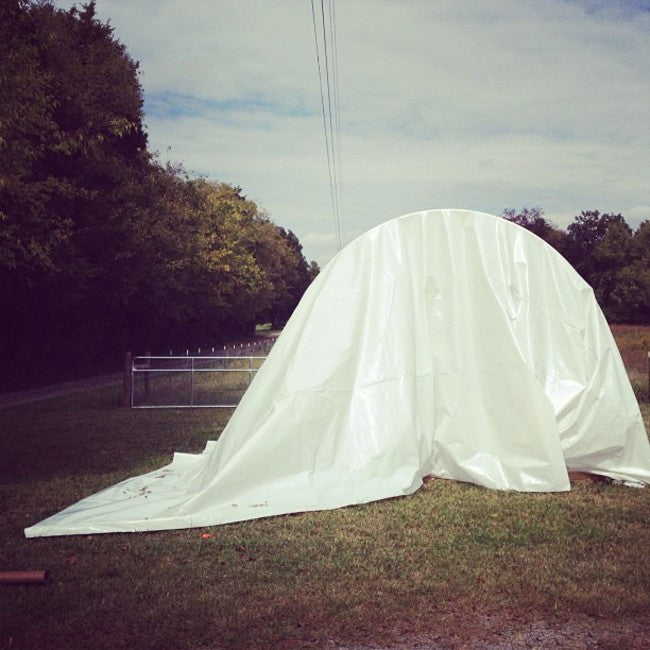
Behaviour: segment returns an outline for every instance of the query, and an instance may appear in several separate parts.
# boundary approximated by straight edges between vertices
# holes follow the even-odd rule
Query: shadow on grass
[[[215,439],[221,432],[232,411],[211,409],[133,410],[121,407],[119,390],[112,387],[3,409],[0,436],[0,483],[30,482],[73,476],[122,472],[127,475],[140,470],[153,460],[170,462],[174,451],[200,452],[208,439]]]

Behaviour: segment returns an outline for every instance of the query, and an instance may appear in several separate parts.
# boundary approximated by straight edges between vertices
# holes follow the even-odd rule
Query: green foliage
[[[616,280],[611,292],[609,301],[615,318],[618,322],[641,323],[650,323],[650,221],[645,220],[635,231],[627,249],[627,257],[622,259],[616,275]]]
[[[647,248],[648,232],[648,222],[641,224],[636,232],[629,227],[622,215],[589,211],[580,213],[567,228],[569,245],[567,257],[583,277],[592,285],[598,301],[609,320],[615,322],[650,323],[650,255]]]
[[[581,212],[565,231],[559,229],[545,219],[541,210],[524,208],[519,214],[513,209],[508,209],[501,213],[503,217],[532,231],[563,254],[589,284],[593,287],[597,299],[609,322],[650,324],[650,222],[645,221],[633,232],[621,214],[601,213],[597,210]]]
[[[519,212],[511,208],[503,210],[502,217],[523,227],[532,232],[561,252],[565,247],[566,233],[559,229],[544,217],[541,208],[534,208],[530,209],[525,207]]]
[[[115,190],[126,177],[137,171],[147,142],[142,129],[141,93],[136,74],[137,65],[128,57],[123,46],[112,38],[111,29],[95,19],[93,2],[80,11],[62,12],[47,4],[32,4],[10,0],[2,6],[0,22],[0,73],[4,90],[0,104],[0,210],[3,226],[0,254],[0,267],[18,270],[31,276],[40,272],[61,271],[72,258],[78,257],[79,237],[105,216],[103,192]]]
[[[0,203],[0,360],[33,376],[48,370],[115,362],[124,350],[144,351],[211,342],[249,332],[258,321],[286,321],[313,275],[295,236],[274,225],[237,187],[189,178],[181,168],[160,165],[147,151],[137,66],[107,25],[96,19],[94,2],[65,12],[44,1],[8,0],[0,7]]]
[[[79,355],[84,357],[90,340],[100,344],[106,309],[101,283],[105,259],[114,259],[119,251],[119,238],[114,235],[126,216],[113,209],[125,181],[147,173],[146,141],[141,124],[141,93],[136,74],[136,65],[112,37],[111,29],[95,19],[93,2],[80,11],[60,11],[48,4],[11,0],[2,6],[0,74],[14,92],[2,94],[0,106],[0,219],[3,225],[0,240],[0,309],[4,316],[0,329],[0,355],[24,368],[39,359],[56,364],[68,355],[62,340],[74,341]]]

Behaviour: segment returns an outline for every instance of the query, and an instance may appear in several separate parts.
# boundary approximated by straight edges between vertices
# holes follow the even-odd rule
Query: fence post
[[[145,370],[144,377],[144,398],[146,403],[149,404],[150,398],[150,373]],[[147,357],[147,361],[144,365],[147,370],[151,368],[151,361],[150,359],[151,355],[151,351],[146,351],[145,356]]]
[[[190,406],[193,407],[194,405],[194,357],[191,357],[191,374],[190,372],[191,377],[190,398]]]
[[[132,353],[129,351],[125,353],[123,376],[123,388],[122,405],[127,408],[131,407],[132,371]]]
[[[650,351],[647,352],[648,372],[648,393],[647,398],[648,396],[648,400],[650,403]]]

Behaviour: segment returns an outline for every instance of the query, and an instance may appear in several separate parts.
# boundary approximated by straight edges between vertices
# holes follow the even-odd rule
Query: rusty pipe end
[[[48,572],[45,570],[30,570],[26,571],[0,571],[0,584],[41,584],[39,585],[45,584]]]

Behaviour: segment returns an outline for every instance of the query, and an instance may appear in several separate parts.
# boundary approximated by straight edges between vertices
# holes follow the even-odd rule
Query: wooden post
[[[125,353],[123,377],[123,394],[122,403],[124,407],[131,408],[132,373],[132,354],[130,351]]]
[[[648,370],[648,400],[650,403],[650,351],[647,352]]]

